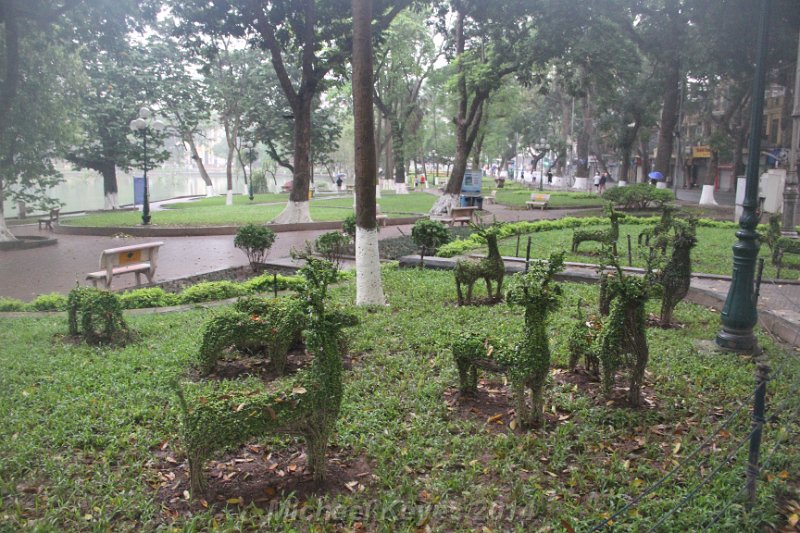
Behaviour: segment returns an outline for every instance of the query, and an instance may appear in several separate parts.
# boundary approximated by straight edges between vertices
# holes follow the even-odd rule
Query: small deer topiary
[[[765,239],[772,252],[771,258],[773,265],[777,267],[776,277],[780,277],[780,273],[783,265],[783,256],[786,254],[800,254],[800,239],[783,236],[781,232],[781,214],[772,214],[769,219],[769,227]]]
[[[70,335],[82,337],[87,343],[95,345],[106,344],[124,344],[130,340],[132,335],[123,316],[121,299],[117,294],[91,287],[75,287],[69,294],[67,298],[68,331]]]
[[[676,220],[672,221],[673,234],[661,233],[656,240],[656,246],[664,250],[670,243],[672,247],[672,254],[658,273],[654,275],[654,280],[662,286],[662,302],[660,314],[660,320],[663,325],[669,325],[672,321],[673,313],[676,306],[688,293],[690,287],[692,270],[691,259],[691,250],[697,244],[696,233],[696,219],[690,218],[686,220]]]
[[[550,353],[547,326],[548,317],[560,305],[561,287],[553,282],[554,275],[563,269],[563,252],[551,254],[549,261],[536,262],[528,273],[515,275],[511,280],[506,296],[507,303],[522,305],[525,310],[525,333],[521,342],[512,349],[505,347],[501,342],[489,340],[473,334],[464,335],[451,345],[453,356],[459,371],[460,389],[464,394],[474,394],[477,390],[477,368],[505,373],[509,376],[514,394],[516,413],[522,427],[540,427],[543,423],[543,388],[550,369]],[[527,407],[526,392],[530,390],[531,408]]]
[[[573,253],[578,253],[579,245],[583,242],[591,241],[600,243],[603,245],[612,247],[616,254],[617,241],[619,236],[619,220],[625,216],[618,212],[609,204],[606,209],[610,220],[610,227],[603,229],[576,229],[573,234],[571,249]]]
[[[295,298],[283,298],[271,299],[256,297],[241,298],[232,310],[221,313],[208,320],[204,326],[203,337],[198,356],[201,372],[206,375],[214,370],[223,350],[230,348],[262,355],[269,358],[276,374],[280,375],[284,374],[288,350],[301,340],[301,334],[304,324],[304,310],[302,302]]]
[[[203,465],[212,454],[227,448],[244,444],[251,438],[271,434],[284,434],[302,436],[307,444],[309,468],[315,481],[324,479],[326,471],[325,454],[328,440],[338,417],[343,392],[342,377],[342,328],[355,323],[351,316],[326,311],[325,304],[328,284],[336,280],[336,271],[329,262],[307,257],[308,264],[299,271],[306,279],[306,286],[300,290],[300,299],[305,304],[306,326],[304,337],[307,351],[314,357],[311,365],[297,374],[294,380],[273,382],[269,388],[257,380],[242,381],[236,380],[187,386],[186,390],[177,389],[184,413],[183,426],[183,440],[188,456],[192,496],[197,497],[205,491],[206,481],[203,475]]]
[[[488,251],[487,257],[478,260],[464,259],[457,261],[454,270],[458,301],[459,305],[471,304],[473,288],[476,281],[481,278],[485,280],[487,287],[487,294],[491,300],[499,301],[501,297],[502,286],[505,273],[505,266],[499,251],[497,240],[501,225],[496,224],[486,228],[481,228],[474,226],[476,233],[486,240]],[[462,285],[466,286],[467,292],[465,301],[462,289]],[[492,281],[496,282],[496,293],[492,293]]]
[[[661,217],[657,224],[651,228],[646,228],[638,235],[637,240],[639,246],[645,245],[650,246],[651,239],[656,239],[663,253],[666,251],[666,242],[662,240],[658,242],[658,237],[671,231],[673,226],[674,216],[680,209],[667,203],[661,206]]]
[[[571,329],[567,336],[569,357],[569,369],[574,372],[577,368],[577,365],[582,357],[585,362],[585,367],[588,372],[594,375],[599,375],[599,361],[596,354],[592,349],[592,345],[598,331],[597,327],[599,324],[595,321],[584,317],[582,310],[582,301],[580,299],[577,306],[577,318]]]

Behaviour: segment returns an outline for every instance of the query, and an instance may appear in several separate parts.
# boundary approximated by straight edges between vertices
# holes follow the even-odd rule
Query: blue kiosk
[[[462,186],[460,198],[460,207],[476,207],[482,211],[483,198],[481,191],[483,175],[481,169],[475,170],[467,170],[464,175],[462,182]]]

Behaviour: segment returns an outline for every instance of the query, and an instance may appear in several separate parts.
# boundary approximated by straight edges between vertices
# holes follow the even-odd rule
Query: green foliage
[[[595,375],[599,373],[599,363],[592,349],[592,344],[597,330],[591,326],[596,323],[588,321],[583,315],[581,307],[582,302],[580,299],[577,306],[577,318],[567,334],[567,346],[569,354],[569,367],[571,371],[575,371],[581,358],[585,360],[586,369],[591,373]]]
[[[438,248],[451,241],[451,235],[446,226],[438,221],[427,219],[421,219],[416,222],[412,228],[412,239],[419,248],[421,257],[435,253]]]
[[[624,187],[614,187],[607,190],[602,195],[603,199],[624,210],[642,210],[652,206],[660,207],[667,203],[675,200],[674,194],[668,189],[658,189],[650,184],[642,183],[629,185]]]
[[[672,251],[669,259],[653,278],[661,285],[663,294],[660,321],[664,324],[671,324],[673,312],[678,303],[687,295],[691,281],[692,268],[691,251],[697,243],[696,232],[696,220],[691,218],[687,220],[673,220],[670,224],[673,230],[672,234],[665,234],[663,230],[654,238],[653,248],[661,249],[665,254],[667,245],[671,245]]]
[[[231,311],[224,312],[210,319],[204,326],[203,337],[198,357],[201,371],[206,375],[214,370],[223,350],[227,348],[231,348],[269,358],[273,368],[279,376],[285,372],[287,353],[291,346],[300,341],[300,335],[305,323],[301,301],[294,298],[269,299],[256,297],[248,297],[239,300]]]
[[[67,310],[68,303],[67,301],[67,297],[59,293],[51,293],[37,296],[27,307],[34,311],[63,311]]]
[[[504,262],[499,252],[497,238],[503,224],[496,224],[486,228],[475,227],[477,236],[486,240],[488,249],[487,257],[477,260],[470,259],[457,261],[454,270],[459,306],[472,303],[472,295],[474,284],[477,280],[482,278],[486,281],[488,297],[492,300],[500,300],[505,270]],[[492,295],[491,281],[496,281],[496,294]],[[465,301],[462,291],[462,285],[466,285],[467,293]]]
[[[97,345],[104,344],[124,344],[131,338],[131,334],[122,314],[122,307],[120,297],[113,293],[89,287],[77,287],[69,293],[67,298],[68,324],[68,333],[73,336],[80,336],[89,344]]]
[[[259,264],[263,263],[264,259],[275,240],[275,233],[270,229],[263,225],[247,224],[238,229],[234,241],[234,245],[245,252],[252,268],[255,270]]]
[[[314,356],[310,367],[301,371],[292,382],[278,382],[268,389],[261,382],[230,380],[214,385],[197,385],[188,387],[186,395],[179,387],[178,392],[184,412],[183,439],[189,460],[192,493],[196,498],[204,491],[203,463],[213,453],[228,447],[245,443],[249,438],[270,433],[285,433],[304,436],[307,445],[310,469],[316,481],[325,477],[325,455],[328,439],[338,416],[343,393],[342,376],[342,326],[353,323],[340,313],[326,313],[325,306],[328,285],[337,279],[337,272],[330,262],[308,257],[307,264],[299,271],[306,281],[299,289],[299,299],[295,302],[282,302],[289,306],[298,304],[306,318],[306,330],[304,336],[307,351]],[[252,322],[258,322],[244,312],[238,316],[230,315],[235,321],[244,317]],[[256,304],[251,299],[241,303],[242,308],[252,309]],[[230,329],[226,323],[218,331],[223,334]]]
[[[345,252],[350,244],[351,240],[347,233],[333,231],[322,234],[316,238],[314,245],[315,250],[327,260],[331,262],[338,270],[341,264],[342,256]]]
[[[606,210],[609,217],[610,224],[609,228],[591,230],[581,229],[576,229],[573,234],[572,241],[572,252],[577,254],[580,243],[588,241],[598,242],[602,245],[612,247],[616,252],[616,247],[619,236],[619,219],[625,217],[615,211],[612,205],[608,205]]]
[[[342,231],[352,239],[355,239],[356,231],[356,216],[354,212],[345,218],[342,223]]]
[[[2,297],[0,297],[0,312],[12,312],[27,311],[27,305],[22,301],[17,299]]]
[[[774,214],[770,216],[768,229],[766,233],[765,239],[769,247],[772,252],[771,257],[772,263],[777,267],[778,277],[782,266],[784,254],[800,254],[800,240],[781,235],[781,214]]]
[[[119,296],[124,309],[132,309],[149,308],[166,307],[180,304],[181,299],[178,295],[166,292],[162,289],[158,287],[145,288],[126,291]]]
[[[231,298],[245,295],[249,291],[243,284],[239,284],[229,281],[214,281],[212,282],[202,282],[187,288],[180,294],[180,303],[196,303]]]
[[[466,393],[475,392],[477,385],[477,365],[506,372],[511,380],[516,404],[516,412],[523,427],[539,427],[543,422],[543,388],[550,369],[550,353],[547,323],[549,315],[559,307],[562,294],[561,286],[552,282],[555,274],[563,269],[563,252],[551,254],[549,261],[534,262],[527,273],[519,273],[512,277],[506,295],[508,305],[520,305],[524,307],[525,327],[521,342],[514,349],[506,349],[502,344],[487,340],[471,333],[460,337],[450,346],[459,371],[460,389]],[[526,398],[528,388],[531,393],[532,408],[528,409]],[[500,345],[500,349],[495,350],[495,344]]]

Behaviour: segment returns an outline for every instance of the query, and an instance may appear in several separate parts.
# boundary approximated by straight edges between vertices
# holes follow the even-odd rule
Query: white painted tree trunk
[[[227,206],[233,205],[233,192],[232,188],[227,190],[226,199],[226,204],[224,205],[229,205]]]
[[[107,193],[104,198],[104,209],[109,210],[118,209],[119,207],[118,193]]]
[[[376,185],[376,198],[382,198],[381,194],[381,190],[380,186]]]
[[[408,194],[409,194],[408,188],[406,183],[395,183],[395,193],[399,195]]]
[[[7,227],[4,215],[0,210],[0,242],[14,241],[17,240]]]
[[[214,189],[213,185],[207,185],[206,188],[206,197],[214,197],[215,195]]]
[[[432,207],[429,213],[432,216],[439,216],[446,215],[454,206],[458,205],[458,195],[447,193],[443,193],[437,200]]]
[[[355,249],[356,261],[356,305],[374,305],[379,306],[386,305],[381,279],[377,228],[373,229],[367,229],[356,226],[356,245]]]
[[[272,221],[273,223],[286,224],[312,222],[310,215],[309,202],[307,201],[296,202],[289,200],[284,210]]]
[[[701,197],[699,201],[699,205],[703,205],[716,206],[718,205],[714,197],[714,185],[704,185],[702,189]]]

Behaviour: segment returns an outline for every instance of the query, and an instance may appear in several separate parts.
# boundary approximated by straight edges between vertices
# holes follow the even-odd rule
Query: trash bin
[[[470,198],[464,195],[460,195],[460,201],[459,203],[460,207],[467,207],[471,206],[469,202]]]
[[[476,196],[478,197],[474,197],[475,203],[474,205],[480,210],[483,210],[483,197],[481,196]]]

